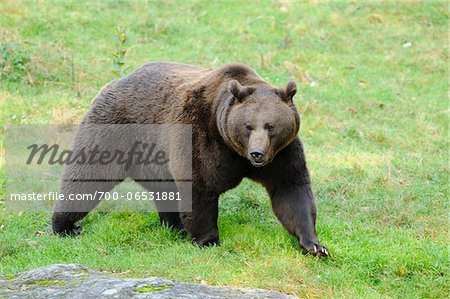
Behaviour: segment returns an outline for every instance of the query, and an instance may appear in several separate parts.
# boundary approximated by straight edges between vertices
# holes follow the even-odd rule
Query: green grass
[[[176,61],[212,67],[235,61],[246,63],[274,85],[284,86],[291,77],[299,83],[300,89],[296,100],[302,116],[301,132],[317,198],[319,215],[317,228],[320,239],[333,255],[327,260],[302,255],[295,241],[281,226],[271,212],[267,194],[261,187],[248,180],[222,196],[220,210],[221,247],[199,249],[175,233],[160,227],[156,214],[114,214],[92,213],[83,221],[84,233],[78,238],[59,238],[49,234],[50,212],[21,213],[5,211],[0,200],[0,274],[6,275],[54,263],[80,263],[92,268],[121,273],[125,276],[160,276],[179,281],[196,282],[204,281],[211,285],[230,285],[269,288],[304,297],[429,298],[444,298],[449,295],[448,106],[448,11],[446,3],[373,3],[367,4],[333,3],[280,4],[267,2],[209,3],[172,2],[168,4],[118,1],[80,2],[2,2],[0,13],[0,43],[13,42],[21,48],[10,51],[17,65],[9,63],[0,91],[2,124],[77,123],[100,88],[114,78],[111,69],[112,54],[118,51],[114,33],[117,26],[126,26],[129,39],[125,65],[133,69],[148,61]],[[7,178],[3,171],[1,177],[3,193]]]

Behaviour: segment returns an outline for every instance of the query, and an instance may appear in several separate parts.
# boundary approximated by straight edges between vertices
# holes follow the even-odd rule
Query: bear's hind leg
[[[75,225],[75,223],[85,217],[89,213],[75,212],[53,212],[52,219],[52,229],[54,233],[63,236],[74,236],[80,234],[82,230],[81,227]]]
[[[58,201],[54,209],[52,217],[52,229],[54,233],[63,236],[71,236],[79,234],[81,230],[80,226],[76,226],[76,222],[82,219],[93,209],[97,206],[101,199],[101,195],[112,190],[119,182],[92,182],[88,181],[64,180],[61,187],[61,193],[65,196],[65,200]],[[73,200],[73,198],[85,198],[82,200]]]

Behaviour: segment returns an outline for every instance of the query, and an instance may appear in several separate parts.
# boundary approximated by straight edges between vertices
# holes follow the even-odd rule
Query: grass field
[[[125,66],[130,67],[128,73],[148,61],[174,61],[212,67],[235,61],[246,63],[274,85],[284,86],[291,77],[300,85],[296,101],[302,116],[301,136],[304,142],[319,212],[317,229],[321,242],[331,250],[331,258],[322,259],[302,255],[295,241],[282,227],[273,215],[267,195],[261,187],[248,180],[221,197],[220,216],[221,247],[202,249],[192,246],[188,240],[159,226],[157,214],[112,214],[92,213],[83,221],[84,233],[76,238],[59,238],[49,234],[50,212],[32,213],[13,213],[0,206],[0,275],[6,275],[53,263],[77,263],[126,276],[159,276],[181,281],[268,288],[307,298],[382,298],[446,298],[449,294],[449,255],[448,72],[448,8],[445,2],[344,4],[244,2],[228,3],[193,3],[181,1],[168,4],[110,0],[95,2],[0,1],[1,124],[35,124],[78,123],[100,88],[116,77],[111,71],[112,54],[118,50],[114,32],[117,26],[126,26],[128,36]],[[3,169],[1,177],[3,200],[7,178]]]

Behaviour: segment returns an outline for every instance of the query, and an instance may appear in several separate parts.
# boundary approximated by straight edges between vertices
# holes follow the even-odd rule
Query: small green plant
[[[6,280],[12,280],[16,278],[17,276],[14,274],[9,274],[4,277]]]
[[[112,72],[116,75],[121,78],[125,77],[125,71],[129,68],[124,68],[125,62],[125,56],[127,51],[125,47],[125,45],[127,41],[127,36],[125,28],[118,26],[115,33],[116,37],[117,38],[119,43],[117,51],[113,54],[112,65],[113,69]]]
[[[166,285],[158,286],[154,286],[150,284],[146,285],[145,285],[134,290],[136,291],[134,292],[143,293],[153,292],[165,290],[170,288],[171,287]]]
[[[28,283],[31,284],[39,286],[43,286],[60,285],[64,285],[68,283],[67,281],[53,280],[43,280],[39,281],[36,281]]]
[[[21,48],[18,44],[11,42],[0,42],[0,79],[5,79],[11,81],[19,81],[27,72],[26,64],[28,63],[29,59],[28,53]]]

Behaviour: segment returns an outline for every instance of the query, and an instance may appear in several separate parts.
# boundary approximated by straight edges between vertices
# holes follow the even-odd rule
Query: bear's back
[[[231,79],[235,79],[245,83],[263,82],[252,69],[245,65],[238,63],[231,63],[214,70],[201,67],[178,63],[164,62],[155,62],[144,65],[126,77],[115,80],[105,87],[94,100],[91,109],[85,117],[84,122],[95,123],[107,123],[111,124],[120,123],[172,123],[179,119],[179,113],[187,109],[192,110],[187,114],[196,115],[198,110],[202,111],[209,110],[209,106],[212,106],[218,91],[223,83]],[[202,90],[201,104],[198,98],[192,95],[197,95]],[[182,122],[186,122],[185,118]]]
[[[179,87],[188,86],[208,73],[208,69],[183,64],[163,62],[157,62],[155,63],[149,63],[144,65],[125,78],[121,78],[113,81],[103,88],[94,100],[91,109],[85,117],[84,122],[93,123],[111,124],[118,123],[161,123],[168,122],[167,118],[171,109],[184,93]]]

